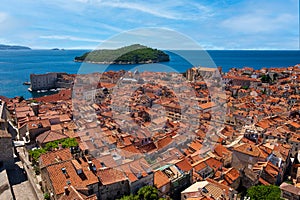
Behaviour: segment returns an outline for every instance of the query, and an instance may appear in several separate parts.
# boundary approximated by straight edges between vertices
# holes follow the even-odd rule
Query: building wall
[[[159,188],[156,189],[158,189],[159,197],[167,197],[169,195],[171,188],[171,183],[170,182],[165,185]]]
[[[120,198],[125,195],[127,195],[130,193],[129,184],[128,180],[124,181],[123,181],[115,183],[108,185],[103,185],[99,187],[100,199],[103,200],[112,200]]]
[[[46,131],[50,130],[51,129],[50,125],[49,127],[44,127],[33,129],[32,129],[29,131],[30,135],[30,140],[33,140],[34,141],[36,137],[40,134],[45,132]]]
[[[41,75],[31,74],[30,77],[31,85],[31,89],[35,91],[36,90],[45,90],[49,89],[54,88],[57,80],[57,73],[49,73],[45,74],[39,74]]]
[[[134,194],[136,194],[138,190],[144,186],[150,185],[153,186],[153,176],[154,174],[153,173],[148,175],[147,176],[140,179],[132,183],[131,182],[130,188],[130,192]]]
[[[0,130],[0,167],[4,166],[2,167],[9,169],[14,163],[13,152],[13,148],[11,135],[7,133],[7,131]]]
[[[232,158],[232,167],[233,167],[237,169],[250,168],[251,166],[251,169],[253,165],[258,162],[258,157],[253,157],[249,155],[245,154],[235,151],[233,151]]]
[[[289,192],[285,191],[282,190],[282,195],[281,196],[286,199],[291,200],[300,200],[300,196],[297,196]]]

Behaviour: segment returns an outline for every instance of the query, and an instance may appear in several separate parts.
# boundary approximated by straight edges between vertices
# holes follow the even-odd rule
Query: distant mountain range
[[[8,45],[0,44],[0,50],[31,50],[31,48],[25,46],[13,45]]]

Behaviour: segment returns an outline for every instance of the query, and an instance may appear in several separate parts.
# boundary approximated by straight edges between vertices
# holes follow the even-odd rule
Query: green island
[[[86,62],[104,64],[142,64],[151,63],[166,62],[170,60],[169,55],[160,50],[151,48],[149,47],[138,44],[132,44],[134,45],[127,46],[120,48],[112,50],[108,49],[99,50],[95,50],[90,52],[85,53],[81,56],[77,56],[74,60],[77,62]]]
[[[0,50],[31,50],[31,48],[25,46],[13,45],[8,45],[0,44]]]

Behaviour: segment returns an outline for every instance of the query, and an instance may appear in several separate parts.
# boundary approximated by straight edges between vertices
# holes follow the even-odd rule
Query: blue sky
[[[128,30],[147,27],[164,27],[181,33],[194,40],[205,49],[299,49],[299,0],[293,0],[179,0],[136,1],[94,0],[28,0],[24,1],[18,0],[5,0],[1,2],[0,13],[0,43],[25,45],[34,48],[93,48],[115,35]]]

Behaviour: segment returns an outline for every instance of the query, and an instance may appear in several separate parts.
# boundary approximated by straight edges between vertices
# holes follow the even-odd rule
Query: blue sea
[[[184,72],[189,68],[193,66],[213,67],[217,66],[221,66],[224,72],[228,71],[231,67],[241,68],[245,66],[252,67],[256,69],[264,67],[280,67],[293,66],[300,63],[300,51],[278,51],[232,50],[218,50],[198,51],[192,50],[170,51],[166,51],[170,56],[170,61],[157,64],[131,65],[105,65],[82,63],[74,62],[74,57],[82,54],[89,50],[14,50],[2,51],[0,53],[0,95],[9,97],[20,96],[27,98],[31,98],[33,94],[27,91],[28,86],[22,84],[23,82],[28,81],[31,73],[40,74],[50,72],[65,72],[74,74],[79,73],[101,72],[111,70],[132,70],[137,67],[140,71],[171,71]],[[35,93],[34,96],[42,95]]]

